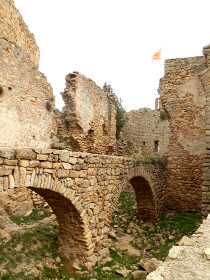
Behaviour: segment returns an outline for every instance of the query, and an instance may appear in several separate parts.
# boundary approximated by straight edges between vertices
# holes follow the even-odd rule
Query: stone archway
[[[133,177],[130,181],[130,182],[134,189],[136,197],[138,211],[137,215],[141,218],[148,220],[153,220],[157,218],[158,214],[157,207],[154,195],[151,187],[148,181],[144,178],[140,176],[136,176],[138,177]]]
[[[70,199],[59,193],[55,191],[47,189],[38,188],[30,187],[30,189],[34,191],[40,195],[49,205],[52,209],[56,217],[58,223],[59,235],[59,250],[66,260],[66,264],[69,270],[73,269],[75,265],[81,266],[89,270],[89,261],[91,245],[91,239],[87,227],[85,224],[80,212],[78,210],[73,204]]]

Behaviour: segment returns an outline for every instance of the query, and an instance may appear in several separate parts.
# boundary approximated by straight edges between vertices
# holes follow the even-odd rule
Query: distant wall
[[[157,154],[162,155],[167,154],[168,150],[169,141],[170,135],[170,131],[169,124],[167,119],[161,119],[160,114],[164,112],[157,110],[152,110],[147,108],[143,108],[138,110],[133,110],[127,113],[127,121],[121,133],[121,138],[132,143],[134,147],[134,152],[140,154],[144,156]]]
[[[0,3],[0,39],[4,39],[17,45],[21,47],[23,52],[29,55],[33,63],[38,67],[40,54],[33,35],[33,34],[30,33],[27,26],[24,22],[18,10],[15,8],[13,0],[1,0]]]
[[[115,148],[116,121],[115,118],[116,111],[115,106],[115,100],[113,95],[104,91],[91,80],[76,72],[72,74],[67,75],[66,80],[66,86],[65,90],[62,94],[65,105],[63,109],[63,120],[58,120],[59,124],[59,134],[67,141],[73,142],[75,150],[92,152],[97,153],[105,153],[112,154]]]
[[[169,153],[168,171],[167,178],[168,185],[167,206],[173,209],[187,211],[200,211],[202,197],[201,193],[203,166],[203,162],[205,151],[205,108],[206,98],[202,83],[199,79],[198,73],[205,68],[205,64],[204,57],[192,57],[194,58],[173,59],[165,61],[165,76],[160,80],[159,91],[163,107],[167,114],[172,135],[171,135],[168,149]]]

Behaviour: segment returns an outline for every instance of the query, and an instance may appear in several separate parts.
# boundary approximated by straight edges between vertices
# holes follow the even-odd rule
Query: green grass
[[[50,214],[48,210],[44,208],[34,208],[31,213],[27,216],[11,216],[10,219],[15,223],[19,225],[22,224],[28,224],[30,223],[39,221],[46,217],[50,216]]]
[[[103,280],[113,280],[122,279],[123,277],[116,273],[116,269],[125,268],[131,271],[135,265],[137,268],[141,257],[155,257],[160,260],[164,260],[168,253],[169,249],[179,241],[183,235],[190,236],[197,228],[201,221],[201,216],[197,214],[177,212],[168,212],[162,213],[158,219],[151,224],[145,222],[137,217],[135,203],[135,196],[124,191],[120,196],[118,206],[116,210],[113,214],[111,225],[114,228],[118,227],[116,231],[125,234],[129,228],[133,237],[132,246],[141,252],[140,257],[137,257],[128,255],[127,250],[120,250],[116,247],[114,239],[110,251],[110,257],[113,259],[108,263],[101,265],[96,265],[89,273],[81,275],[79,274],[70,274],[65,267],[65,260],[58,254],[58,233],[57,226],[48,224],[37,225],[33,228],[28,230],[24,233],[15,235],[7,242],[0,242],[0,279],[5,280],[13,280],[24,279],[31,280],[64,279],[68,280],[73,277],[76,280],[89,280],[92,278]],[[45,209],[44,216],[40,209],[35,209],[29,216],[25,217],[11,218],[19,224],[26,223],[33,223],[50,214],[48,210]],[[105,265],[111,268],[111,272],[104,272],[101,270]],[[36,275],[28,268],[37,266],[38,272]],[[144,229],[143,233],[138,233],[137,228]],[[131,279],[131,275],[129,274],[124,279],[126,280]],[[55,261],[58,256],[62,262]],[[149,250],[145,251],[146,246],[150,246]],[[46,263],[51,259],[51,265]]]

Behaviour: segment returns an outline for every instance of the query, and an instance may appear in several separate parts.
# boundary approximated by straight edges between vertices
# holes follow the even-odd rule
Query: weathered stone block
[[[33,151],[30,149],[17,149],[16,152],[16,158],[18,159],[22,159],[27,160],[25,159],[32,160],[36,159],[37,154]]]
[[[0,176],[10,175],[14,169],[14,166],[0,166]]]
[[[31,168],[35,167],[39,167],[40,162],[38,161],[33,161],[33,160],[28,163],[30,163],[30,167],[33,167]]]
[[[0,157],[6,158],[9,159],[15,159],[15,150],[3,149],[5,150],[0,150]]]
[[[44,154],[37,154],[37,160],[44,161],[46,161],[48,159],[48,155]]]
[[[19,160],[18,163],[19,166],[24,167],[29,167],[29,161],[27,160]]]
[[[63,162],[62,164],[64,169],[68,169],[68,170],[72,169],[72,165],[68,163]]]
[[[78,159],[73,157],[70,157],[69,159],[69,163],[73,165],[77,163]]]
[[[69,151],[64,151],[62,152],[61,152],[59,156],[60,160],[65,162],[69,162]]]
[[[52,162],[44,161],[42,162],[40,162],[40,167],[45,168],[50,168],[48,169],[52,168],[53,164],[52,166]]]
[[[57,177],[60,178],[68,178],[69,176],[69,170],[62,169],[58,169],[57,172]]]

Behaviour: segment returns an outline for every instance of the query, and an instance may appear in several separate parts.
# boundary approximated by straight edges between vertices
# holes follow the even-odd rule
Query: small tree
[[[127,119],[126,112],[122,104],[122,99],[117,97],[113,91],[113,90],[110,84],[106,82],[105,81],[103,88],[104,91],[107,92],[114,94],[116,97],[115,106],[116,104],[116,138],[119,139],[120,133],[120,132],[125,124]]]

